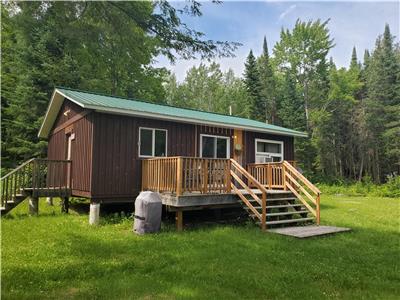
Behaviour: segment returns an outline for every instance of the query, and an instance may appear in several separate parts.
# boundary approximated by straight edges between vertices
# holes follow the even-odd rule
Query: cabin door
[[[66,156],[66,160],[72,160],[73,140],[75,139],[75,135],[76,134],[72,133],[67,136],[67,147]],[[71,175],[71,167],[72,163],[68,165],[67,172],[67,184],[69,188],[70,186],[72,173]]]

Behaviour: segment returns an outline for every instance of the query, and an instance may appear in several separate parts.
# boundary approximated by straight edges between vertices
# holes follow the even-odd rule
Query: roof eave
[[[151,113],[135,110],[126,110],[106,107],[93,105],[90,105],[85,108],[96,110],[95,111],[104,113],[125,115],[134,116],[146,117],[154,119],[162,119],[172,121],[176,121],[193,124],[197,124],[204,125],[205,121],[200,119],[195,119],[180,117],[175,117],[162,114],[155,113]],[[225,128],[230,128],[246,130],[280,135],[298,137],[308,137],[308,133],[298,132],[287,132],[276,130],[250,126],[241,126],[233,124],[208,121],[207,120],[207,124]]]
[[[82,107],[86,107],[83,104],[70,97],[67,96],[60,91],[56,88],[55,88],[52,95],[50,102],[47,108],[45,116],[38,133],[38,137],[41,138],[48,138],[49,135],[52,128],[57,117],[61,107],[64,100],[64,98],[66,98],[71,101]]]

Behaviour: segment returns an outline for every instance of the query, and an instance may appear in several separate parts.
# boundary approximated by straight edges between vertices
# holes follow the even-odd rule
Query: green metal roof
[[[226,115],[201,111],[197,110],[180,108],[167,105],[163,105],[130,99],[87,92],[64,88],[56,88],[54,94],[58,93],[85,108],[92,109],[103,112],[121,114],[135,115],[147,117],[159,118],[198,124],[212,125],[258,131],[284,135],[307,137],[306,133],[249,119]],[[47,114],[45,120],[46,123]]]

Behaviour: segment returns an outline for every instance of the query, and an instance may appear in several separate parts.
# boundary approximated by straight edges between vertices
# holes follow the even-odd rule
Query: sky
[[[203,15],[199,17],[183,17],[183,20],[189,27],[205,33],[205,39],[240,42],[242,46],[235,51],[236,58],[218,58],[214,60],[221,65],[221,69],[225,71],[231,68],[237,76],[242,76],[244,69],[244,62],[250,50],[257,56],[261,53],[263,37],[266,36],[270,52],[275,44],[279,39],[280,32],[282,28],[292,29],[298,18],[304,21],[321,19],[323,21],[330,19],[328,26],[331,36],[334,40],[335,46],[329,53],[333,58],[338,67],[348,67],[353,46],[357,49],[358,58],[362,59],[365,49],[373,50],[376,39],[383,32],[385,23],[389,24],[392,34],[396,36],[396,42],[399,41],[400,1],[388,2],[346,2],[340,1],[332,2],[312,1],[302,2],[288,1],[284,2],[272,1],[227,1],[219,4],[208,2],[202,2],[201,8]],[[165,57],[158,57],[154,65],[158,67],[165,67],[176,74],[178,81],[183,81],[186,73],[192,66],[200,64],[201,60],[188,60],[178,59],[173,66]],[[179,2],[171,2],[176,7],[180,7],[185,3]]]

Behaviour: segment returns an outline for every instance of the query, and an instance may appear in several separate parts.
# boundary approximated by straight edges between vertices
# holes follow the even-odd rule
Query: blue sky
[[[251,48],[257,56],[261,52],[263,36],[266,36],[271,51],[274,44],[278,41],[281,27],[292,29],[297,18],[305,21],[318,19],[325,20],[330,19],[328,26],[332,37],[336,45],[330,53],[337,65],[342,67],[349,65],[352,47],[356,46],[359,58],[361,59],[365,49],[373,49],[377,36],[383,32],[385,23],[389,24],[392,32],[396,37],[396,41],[399,42],[399,31],[400,9],[399,2],[344,2],[340,1],[332,2],[297,2],[293,1],[279,2],[226,1],[221,4],[214,4],[210,2],[202,2],[202,8],[203,16],[198,18],[184,17],[183,21],[192,28],[204,32],[207,39],[235,41],[243,44],[236,52],[236,58],[229,58],[215,59],[221,66],[224,71],[231,67],[237,76],[242,76],[245,59]],[[177,75],[178,80],[183,80],[188,69],[194,65],[198,65],[201,60],[179,60],[172,66],[165,58],[159,57],[154,65],[166,67]],[[177,7],[183,6],[183,2],[172,2]]]

